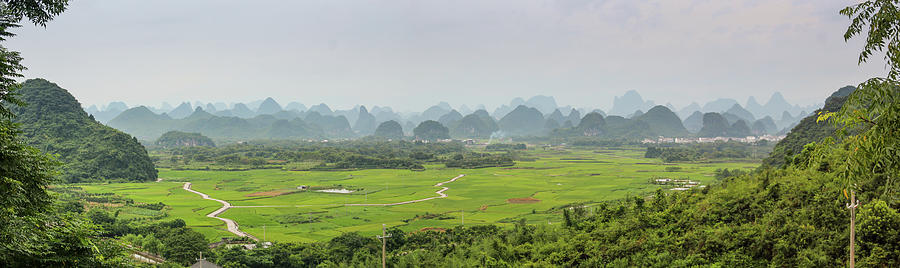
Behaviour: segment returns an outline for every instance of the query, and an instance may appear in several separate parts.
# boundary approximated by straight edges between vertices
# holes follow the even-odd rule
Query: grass
[[[629,196],[646,195],[662,186],[649,183],[654,177],[685,178],[705,184],[714,183],[713,171],[719,168],[755,168],[756,162],[722,161],[715,163],[689,163],[665,164],[656,159],[643,158],[643,150],[636,148],[603,150],[572,150],[558,151],[528,150],[527,156],[538,160],[518,163],[512,168],[447,169],[442,166],[428,166],[426,171],[390,170],[331,171],[287,171],[276,169],[264,169],[241,171],[197,171],[160,169],[161,183],[90,184],[81,186],[87,192],[113,192],[140,202],[162,202],[169,206],[167,218],[180,218],[212,240],[233,235],[224,230],[224,223],[204,216],[220,206],[217,202],[201,199],[198,195],[182,190],[182,182],[191,181],[194,189],[237,206],[279,206],[265,207],[232,208],[220,216],[238,221],[242,230],[271,241],[322,241],[349,231],[368,235],[380,234],[381,224],[413,232],[428,227],[448,228],[460,224],[509,224],[522,218],[531,224],[553,224],[560,219],[558,208],[575,203],[593,203],[620,199]],[[390,203],[432,197],[441,188],[432,186],[460,174],[467,176],[447,185],[447,198],[390,207],[371,207],[343,206],[349,203]],[[296,190],[301,185],[322,188],[343,188],[358,190],[350,194],[325,193]],[[516,204],[510,203],[506,199],[533,197],[541,202]],[[289,192],[276,196],[247,196],[259,192]],[[677,172],[670,167],[681,167]]]

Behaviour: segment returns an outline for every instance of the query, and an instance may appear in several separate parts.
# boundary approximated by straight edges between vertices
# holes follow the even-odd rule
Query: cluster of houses
[[[678,191],[683,191],[688,190],[695,187],[700,188],[706,187],[704,185],[700,185],[699,182],[685,179],[656,178],[654,181],[655,184],[664,185],[675,186],[669,190]]]
[[[425,143],[437,142],[440,143],[449,143],[454,141],[454,139],[440,139],[432,140],[420,138],[418,136],[413,140],[414,142]],[[474,140],[470,140],[473,142],[474,142]]]
[[[646,144],[677,143],[681,144],[692,143],[705,143],[720,142],[735,141],[745,143],[754,143],[760,141],[776,142],[781,140],[786,137],[783,135],[765,135],[763,136],[749,136],[741,138],[742,137],[684,137],[680,138],[670,137],[665,137],[661,136],[655,139],[648,138],[641,141]]]

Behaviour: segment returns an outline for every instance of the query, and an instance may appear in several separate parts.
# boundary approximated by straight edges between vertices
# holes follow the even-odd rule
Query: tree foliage
[[[165,133],[156,141],[156,145],[169,148],[172,147],[178,147],[187,146],[189,147],[198,146],[215,147],[215,143],[209,138],[199,133],[192,133],[177,131],[173,130]]]
[[[374,132],[373,136],[380,138],[398,140],[402,139],[404,135],[402,127],[399,123],[393,120],[389,120],[378,125]]]
[[[900,127],[900,88],[893,78],[896,68],[895,54],[887,53],[892,71],[888,78],[873,78],[863,83],[847,99],[838,112],[823,112],[817,119],[833,123],[838,135],[807,135],[794,141],[808,141],[797,154],[785,153],[785,164],[782,169],[762,168],[752,173],[720,171],[722,183],[700,189],[668,193],[658,190],[652,197],[634,197],[626,200],[589,207],[577,204],[561,208],[562,226],[533,226],[517,224],[512,228],[473,234],[461,227],[443,232],[418,232],[406,235],[399,249],[391,249],[388,262],[403,266],[487,266],[491,267],[530,266],[599,267],[652,266],[775,267],[839,267],[847,265],[849,241],[848,231],[847,190],[854,190],[864,203],[859,209],[856,241],[860,246],[856,256],[860,264],[875,267],[893,267],[900,264],[900,222],[895,181],[900,171],[900,136],[896,132]],[[841,12],[858,15],[848,31],[848,38],[859,32],[857,21],[874,21],[862,59],[887,40],[889,49],[896,49],[896,30],[900,22],[895,1],[869,1]],[[365,238],[354,238],[360,243],[343,243],[359,249],[352,257],[322,250],[294,266],[333,265],[375,265],[377,258],[367,256]],[[310,252],[312,248],[325,248],[316,244],[293,248],[288,252]],[[709,132],[723,133],[729,126],[722,120],[715,120],[719,126]]]
[[[895,209],[890,207],[884,201],[876,200],[876,201],[862,206],[859,216],[859,223],[860,256],[867,256],[862,259],[861,263],[871,266],[876,266],[895,267],[900,266],[900,213]]]
[[[541,112],[535,108],[531,108],[523,105],[519,105],[513,110],[504,116],[497,122],[499,129],[511,135],[517,135],[526,136],[539,134],[543,129],[544,123],[544,118]]]
[[[449,129],[440,123],[432,120],[428,120],[421,123],[413,129],[414,136],[418,139],[427,140],[431,141],[450,138]]]
[[[720,137],[727,136],[730,127],[727,121],[721,114],[717,113],[704,113],[703,116],[703,122],[701,130],[698,132],[698,136],[703,137]]]
[[[900,133],[897,132],[900,127],[900,82],[897,77],[900,73],[900,18],[899,1],[874,0],[852,5],[840,11],[851,19],[851,23],[843,37],[848,40],[863,33],[865,28],[866,44],[859,56],[859,63],[865,62],[874,52],[884,50],[886,64],[891,67],[886,77],[872,78],[860,84],[857,90],[850,94],[844,105],[835,113],[822,113],[819,117],[820,121],[834,118],[833,122],[839,129],[841,136],[848,136],[842,144],[851,154],[840,167],[839,174],[848,181],[846,185],[871,194],[863,197],[882,199],[893,207],[898,205],[897,179],[900,175]],[[822,146],[835,146],[829,142]]]
[[[660,146],[651,146],[647,148],[644,157],[649,158],[659,158],[666,162],[695,161],[706,161],[728,159],[750,158],[766,156],[768,151],[772,150],[772,146],[763,145],[763,143],[755,143],[751,144],[733,141],[724,142],[704,143],[695,144]]]
[[[515,163],[512,157],[508,154],[471,153],[464,154],[460,153],[452,156],[445,160],[445,166],[449,168],[464,168],[468,169],[494,167],[502,167],[513,166]]]
[[[866,62],[875,52],[885,52],[884,60],[890,68],[887,78],[893,80],[897,80],[900,75],[900,28],[898,22],[900,19],[900,10],[898,7],[899,2],[895,0],[872,0],[849,6],[841,10],[840,14],[847,16],[851,21],[851,23],[844,34],[844,39],[848,40],[865,32],[866,43],[859,57],[858,61],[860,64]]]
[[[21,87],[15,80],[25,68],[19,63],[22,59],[19,54],[0,45],[0,192],[3,196],[0,201],[0,267],[115,267],[125,265],[121,249],[105,241],[91,239],[96,232],[92,224],[77,214],[57,210],[53,203],[54,199],[46,190],[57,170],[58,163],[54,158],[29,145],[19,137],[21,133],[19,126],[10,120],[16,116],[14,108],[27,104],[18,98],[16,91]],[[42,26],[66,9],[67,0],[9,0],[0,2],[0,42],[14,35],[9,30],[18,26],[18,22],[26,18],[36,24]]]
[[[179,169],[224,169],[228,170],[252,168],[279,168],[297,170],[367,169],[374,168],[397,169],[423,169],[423,163],[441,161],[446,158],[440,158],[436,156],[465,152],[465,147],[459,142],[437,142],[427,143],[404,141],[386,141],[377,139],[330,142],[260,141],[226,145],[218,147],[180,147],[155,150],[161,156],[155,161],[158,166]],[[304,168],[293,168],[304,163],[316,163]]]
[[[28,142],[46,152],[57,154],[64,165],[60,177],[66,182],[100,181],[141,181],[156,180],[157,172],[144,147],[132,136],[103,125],[89,117],[81,108],[77,100],[64,89],[44,79],[30,79],[25,82],[19,92],[21,99],[30,104],[26,107],[15,106],[10,110],[17,114],[13,121],[21,124],[22,133]]]
[[[802,119],[797,125],[793,127],[786,137],[777,143],[771,155],[763,161],[764,165],[778,167],[782,166],[796,155],[802,152],[804,146],[812,142],[821,141],[836,134],[838,127],[829,120],[825,119],[820,120],[817,114],[823,114],[836,112],[840,110],[850,93],[857,89],[854,87],[844,87],[833,93],[830,97],[826,99],[825,105],[814,114]]]
[[[670,137],[686,136],[688,133],[681,120],[677,115],[668,108],[661,105],[659,105],[652,108],[646,113],[633,119],[647,123],[650,127],[652,131],[658,135]]]
[[[474,113],[464,117],[461,119],[451,124],[450,131],[451,136],[458,138],[487,138],[491,136],[491,134],[499,130],[499,128],[494,120],[489,116],[480,116]]]

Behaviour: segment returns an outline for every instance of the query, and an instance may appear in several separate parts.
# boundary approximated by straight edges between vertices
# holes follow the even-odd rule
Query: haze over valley
[[[245,103],[203,102],[183,102],[174,107],[167,103],[157,106],[143,106],[130,107],[123,102],[113,102],[98,108],[95,104],[84,109],[100,122],[117,128],[146,141],[151,141],[170,130],[200,132],[217,139],[288,138],[356,138],[373,134],[378,125],[387,121],[396,121],[401,125],[405,134],[412,137],[412,129],[423,121],[434,120],[451,129],[452,138],[488,138],[491,134],[509,136],[521,134],[535,136],[548,135],[558,129],[572,128],[579,125],[583,115],[594,112],[604,117],[615,116],[634,120],[658,106],[653,100],[646,100],[636,91],[632,90],[614,98],[612,108],[607,112],[597,108],[564,106],[557,103],[554,97],[541,95],[528,98],[514,98],[508,103],[489,110],[482,104],[453,106],[443,101],[422,111],[410,112],[397,112],[393,107],[357,105],[349,109],[333,109],[324,103],[306,105],[295,101],[280,103],[272,98]],[[790,103],[778,91],[761,104],[752,96],[744,102],[723,98],[701,104],[695,102],[679,109],[668,103],[653,111],[659,113],[673,113],[688,132],[648,131],[642,134],[647,137],[664,136],[685,137],[698,134],[703,126],[702,117],[704,113],[716,113],[726,117],[729,126],[742,119],[751,131],[729,135],[735,137],[770,135],[782,135],[803,118],[822,105],[817,104],[803,106]],[[469,126],[460,120],[471,115],[490,121],[487,125],[496,125],[500,120],[507,123],[498,125],[497,129],[485,128],[466,135],[462,129]],[[235,124],[248,126],[243,134],[215,128],[216,122],[226,122],[231,128]],[[282,124],[294,124],[296,131],[289,133],[271,133],[272,124]],[[527,107],[538,110],[531,118],[526,115]],[[523,132],[514,125],[529,125],[533,127]]]
[[[197,1],[0,0],[0,267],[656,267],[900,267],[900,37],[900,1],[658,0],[338,1]]]

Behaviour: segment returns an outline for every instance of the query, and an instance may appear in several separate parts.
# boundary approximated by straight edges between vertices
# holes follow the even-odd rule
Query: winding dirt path
[[[209,195],[202,193],[192,189],[191,188],[192,182],[185,182],[183,188],[184,190],[200,195],[204,199],[216,201],[222,204],[223,206],[217,210],[210,213],[206,215],[208,217],[218,219],[226,223],[227,229],[230,232],[238,236],[243,237],[248,237],[256,241],[260,241],[256,237],[240,230],[238,224],[233,220],[227,218],[217,217],[222,213],[233,207],[229,202],[223,200],[211,198]]]
[[[435,192],[438,196],[421,199],[415,200],[406,201],[394,203],[376,204],[343,204],[346,206],[392,206],[399,205],[408,204],[426,201],[441,198],[445,198],[448,196],[443,192],[449,189],[449,187],[442,186],[455,181],[465,176],[465,174],[462,174],[449,180],[442,182],[438,183],[433,187],[441,187],[443,188]]]
[[[229,206],[232,208],[262,208],[285,207],[298,207],[321,206],[391,206],[409,204],[442,198],[446,198],[448,195],[443,192],[451,188],[444,186],[444,185],[455,181],[467,175],[462,174],[447,181],[446,181],[435,184],[434,187],[442,187],[441,189],[435,192],[439,196],[430,197],[421,199],[392,203],[362,203],[358,204],[354,203],[334,204],[299,205],[261,205],[239,206]]]
[[[221,208],[206,215],[208,217],[218,219],[226,223],[227,229],[230,232],[241,237],[248,237],[256,241],[260,240],[247,232],[240,231],[238,224],[233,220],[217,216],[231,208],[254,208],[277,207],[290,207],[277,205],[269,206],[262,205],[260,206],[233,206],[228,202],[223,200],[212,198],[208,195],[195,190],[191,189],[192,182],[185,182],[183,188],[185,190],[199,195],[204,199],[216,201],[223,205]],[[443,192],[450,189],[444,185],[455,181],[465,176],[465,174],[461,174],[449,180],[435,184],[434,187],[442,187],[441,189],[435,192],[438,196],[414,200],[393,203],[371,204],[330,204],[332,205],[355,206],[391,206],[409,204],[447,197],[448,195]]]

